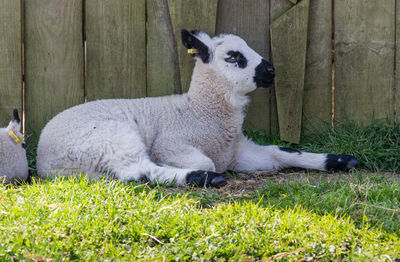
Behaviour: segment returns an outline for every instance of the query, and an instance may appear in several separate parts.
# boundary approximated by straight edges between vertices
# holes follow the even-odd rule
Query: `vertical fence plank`
[[[86,0],[86,37],[87,59],[87,100],[93,100],[103,98],[118,98],[122,97],[127,98],[142,97],[146,95],[146,49],[145,0],[115,0],[111,1],[105,0]]]
[[[305,69],[307,40],[307,34],[309,10],[309,0],[303,0],[284,14],[275,20],[271,25],[271,48],[276,72],[275,85],[278,112],[280,133],[281,139],[295,143],[300,143],[303,98],[303,93]]]
[[[271,25],[276,19],[287,11],[292,7],[293,7],[293,3],[288,0],[270,0],[270,8],[269,21]],[[278,116],[277,107],[275,88],[275,86],[274,86],[270,88],[270,118],[271,134],[279,134]],[[271,53],[271,59],[273,63],[272,57]]]
[[[269,1],[263,0],[219,0],[218,6],[217,23],[216,33],[230,33],[235,34],[243,38],[248,44],[252,48],[261,55],[269,60]],[[248,128],[255,128],[270,131],[270,89],[263,89],[259,88],[250,95],[252,100],[248,112],[245,125]]]
[[[22,103],[22,88],[21,65],[22,61],[21,54],[21,10],[20,1],[14,0],[0,0],[0,63],[0,127],[7,125],[11,118],[13,108],[19,109],[21,115]]]
[[[83,90],[84,83],[83,68],[82,10],[83,5],[81,0],[46,0],[32,1],[25,1],[25,38],[26,106],[27,128],[39,132],[48,120],[57,113],[69,107],[84,101]]]
[[[316,133],[325,131],[324,127],[331,123],[332,115],[332,1],[310,1],[310,7],[306,66],[303,100],[303,108],[302,129],[303,133]]]
[[[182,93],[182,92],[178,60],[177,45],[181,43],[175,41],[168,6],[168,0],[152,0],[147,2],[148,35],[147,46],[147,73],[148,77],[147,88],[147,96],[158,96]]]
[[[393,122],[393,90],[395,22],[395,0],[369,0],[365,1],[343,0],[335,0],[335,90],[334,94],[335,100],[335,120],[342,121],[349,119],[361,124],[369,124],[371,120],[388,119]]]
[[[187,54],[187,50],[183,46],[181,42],[181,29],[184,28],[190,30],[201,30],[213,36],[215,34],[216,18],[218,0],[168,0],[170,15],[173,27],[175,38],[177,44],[182,88],[184,92],[188,91],[194,64],[193,58]]]

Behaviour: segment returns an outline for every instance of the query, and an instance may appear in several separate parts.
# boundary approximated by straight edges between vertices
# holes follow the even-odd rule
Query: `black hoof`
[[[337,155],[329,154],[327,155],[326,164],[326,169],[328,170],[341,171],[347,171],[354,167],[358,165],[359,163],[353,156],[349,155]]]
[[[214,178],[213,178],[210,183],[211,186],[214,187],[219,188],[225,186],[227,184],[227,180],[223,177],[222,176],[218,176]]]
[[[206,186],[210,186],[218,188],[225,186],[227,183],[226,179],[221,175],[223,174],[207,171],[203,171],[199,170],[201,171],[194,171],[188,174],[186,178],[188,184],[196,185],[197,186],[201,187]]]

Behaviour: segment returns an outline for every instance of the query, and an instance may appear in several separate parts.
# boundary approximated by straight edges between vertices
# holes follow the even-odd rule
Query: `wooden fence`
[[[251,94],[252,102],[246,122],[246,127],[261,129],[276,133],[279,127],[282,137],[297,143],[301,132],[320,130],[324,123],[331,123],[333,114],[335,121],[352,120],[365,125],[372,120],[387,119],[394,123],[399,120],[399,104],[396,100],[400,93],[399,51],[400,41],[396,41],[400,35],[400,4],[395,0],[156,0],[0,0],[0,126],[6,125],[14,107],[24,110],[27,130],[39,131],[52,116],[69,107],[83,102],[103,98],[156,96],[184,92],[188,89],[193,62],[181,45],[179,32],[182,28],[203,30],[211,35],[222,33],[234,33],[245,39],[251,47],[268,59],[272,59],[277,71],[276,87],[268,89],[260,89]]]

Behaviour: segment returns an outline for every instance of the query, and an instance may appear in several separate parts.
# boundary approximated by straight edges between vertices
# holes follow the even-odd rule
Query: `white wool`
[[[23,181],[27,179],[28,175],[28,165],[26,157],[26,152],[22,145],[23,143],[23,137],[20,131],[20,122],[16,120],[12,120],[6,128],[0,128],[0,176],[1,178],[0,183],[4,179],[8,182],[12,182]],[[21,143],[17,143],[9,133],[11,131],[18,137],[22,140]]]

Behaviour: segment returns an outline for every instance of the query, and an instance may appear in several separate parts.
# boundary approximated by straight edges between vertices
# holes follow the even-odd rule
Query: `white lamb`
[[[245,172],[292,167],[310,168],[321,170],[347,170],[355,166],[357,162],[354,157],[346,155],[318,154],[301,152],[276,146],[260,146],[247,139],[241,131],[249,98],[245,95],[259,87],[267,87],[273,83],[274,67],[254,51],[240,37],[232,35],[222,35],[211,38],[204,32],[182,30],[182,42],[196,60],[189,91],[185,94],[154,98],[101,100],[75,106],[55,116],[43,129],[38,146],[37,169],[41,179],[58,174],[69,175],[78,172],[88,173],[92,178],[99,178],[107,174],[124,181],[148,180],[161,183],[191,184],[220,187],[226,185],[226,180],[221,173],[227,170]]]
[[[23,137],[20,131],[21,127],[20,120],[17,109],[14,109],[13,115],[13,119],[9,123],[8,127],[4,128],[0,128],[0,176],[1,178],[0,182],[12,182],[12,183],[24,181],[28,178],[28,165],[26,156],[26,152],[24,148],[24,142]]]

